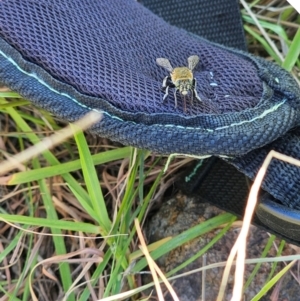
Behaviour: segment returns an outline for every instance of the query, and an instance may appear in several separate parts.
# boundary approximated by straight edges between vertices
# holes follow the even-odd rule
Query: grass
[[[148,298],[143,293],[145,288],[153,287],[154,283],[141,285],[141,272],[151,261],[140,246],[141,241],[136,232],[136,225],[143,226],[153,203],[160,202],[175,180],[173,175],[191,162],[190,158],[176,158],[170,164],[166,173],[162,172],[167,162],[167,157],[155,156],[147,151],[122,146],[102,138],[84,132],[72,125],[72,138],[64,139],[39,153],[37,157],[18,162],[8,177],[0,177],[1,188],[0,195],[1,271],[4,276],[0,280],[0,300],[95,300],[99,299],[112,300],[127,298]],[[300,64],[299,58],[300,42],[299,16],[283,1],[276,1],[277,12],[267,1],[255,1],[251,3],[245,3],[242,12],[250,52],[278,63],[298,77]],[[44,144],[66,125],[46,112],[38,110],[16,93],[4,90],[0,94],[1,134],[0,145],[2,150],[0,160],[6,160],[31,147]],[[147,246],[152,258],[156,259],[186,242],[202,235],[222,225],[227,224],[211,242],[191,258],[174,269],[168,272],[167,277],[173,276],[190,263],[207,252],[212,245],[226,233],[235,218],[229,214],[223,214],[193,227],[175,236],[167,238]],[[275,237],[271,237],[244,288],[248,287],[267,255]],[[279,275],[271,275],[263,290],[251,300],[260,300],[264,293],[271,288],[290,267],[288,265]],[[113,297],[123,292],[123,297]]]

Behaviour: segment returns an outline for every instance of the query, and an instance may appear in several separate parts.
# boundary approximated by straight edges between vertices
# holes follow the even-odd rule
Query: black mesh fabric
[[[156,14],[171,24],[184,29],[197,35],[226,46],[233,47],[243,50],[247,50],[240,14],[239,8],[237,0],[223,1],[216,0],[212,1],[202,0],[162,0],[142,0],[140,2]]]
[[[162,153],[178,153],[194,155],[241,155],[268,143],[280,136],[298,123],[298,111],[295,104],[298,100],[296,88],[286,91],[279,89],[280,82],[293,79],[275,65],[258,59],[244,52],[227,48],[210,42],[170,25],[135,1],[98,1],[60,0],[55,2],[26,0],[22,1],[5,0],[0,3],[1,22],[0,33],[3,65],[0,70],[1,81],[24,95],[40,106],[68,120],[72,121],[90,110],[102,111],[105,118],[93,129],[99,134],[120,142]],[[160,89],[163,78],[169,73],[155,63],[156,57],[168,57],[174,66],[185,65],[188,55],[197,54],[200,58],[200,64],[193,74],[197,80],[197,90],[203,102],[195,101],[184,113],[182,99],[178,96],[178,108],[174,107],[174,96],[171,90],[168,100],[162,103],[163,93]]]
[[[120,110],[148,114],[173,112],[180,115],[195,116],[201,113],[214,113],[237,112],[256,106],[262,94],[263,88],[254,64],[223,49],[191,37],[183,30],[178,36],[178,29],[167,25],[162,26],[162,20],[133,1],[75,1],[62,0],[53,2],[47,1],[19,1],[2,1],[1,36],[11,45],[20,52],[25,59],[37,64],[57,79],[71,85],[83,94],[102,98]],[[195,76],[198,82],[198,90],[203,103],[196,103],[184,114],[181,98],[177,110],[174,107],[174,99],[171,92],[168,102],[162,104],[162,93],[160,89],[163,78],[167,75],[167,71],[155,65],[156,57],[168,57],[174,66],[187,65],[186,58],[192,54],[199,55],[201,62]],[[101,104],[88,102],[87,106],[102,109]]]
[[[299,134],[285,134],[299,125],[300,90],[297,84],[289,74],[277,65],[239,50],[211,42],[169,24],[134,0],[101,0],[58,0],[54,1],[38,0],[1,0],[0,5],[0,83],[6,85],[41,107],[68,121],[74,121],[93,109],[103,113],[103,119],[91,129],[96,133],[119,142],[165,154],[175,153],[196,156],[214,155],[224,157],[252,179],[268,150],[274,148],[297,157],[300,152]],[[242,31],[239,27],[237,37],[230,38],[234,33],[230,22],[217,35],[213,34],[214,21],[219,29],[224,23],[226,5],[213,9],[216,13],[210,22],[203,15],[207,9],[205,1],[194,1],[203,23],[187,16],[196,16],[192,8],[185,10],[181,4],[190,2],[167,0],[168,5],[157,13],[164,16],[173,24],[181,25],[182,19],[187,29],[194,30],[195,25],[202,32],[207,32],[206,37],[214,39],[221,43],[244,49],[244,39],[237,38]],[[182,98],[178,95],[178,108],[174,107],[174,98],[172,88],[168,99],[163,103],[162,80],[169,73],[155,63],[157,57],[168,57],[174,67],[186,65],[189,55],[199,55],[200,63],[193,73],[197,83],[197,91],[203,102],[188,103],[185,113]],[[275,164],[265,181],[264,188],[284,204],[298,208],[300,201],[297,195],[300,177],[298,171],[289,174],[286,168],[280,175],[280,186],[276,174],[282,170]],[[154,9],[160,9],[159,2],[146,0],[145,4]],[[181,17],[167,18],[171,10]]]

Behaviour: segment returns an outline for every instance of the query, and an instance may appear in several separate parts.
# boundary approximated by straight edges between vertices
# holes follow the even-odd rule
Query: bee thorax
[[[170,75],[173,82],[174,84],[176,81],[183,80],[192,80],[193,78],[193,74],[191,70],[186,67],[176,67],[178,68],[174,68],[174,69]]]

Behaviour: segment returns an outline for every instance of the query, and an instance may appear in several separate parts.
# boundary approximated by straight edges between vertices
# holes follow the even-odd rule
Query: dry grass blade
[[[263,179],[266,173],[267,169],[273,158],[275,158],[300,167],[300,161],[298,160],[272,150],[265,159],[257,175],[251,188],[246,207],[245,214],[241,231],[238,238],[235,243],[228,258],[226,266],[224,272],[222,282],[217,301],[222,301],[224,296],[227,280],[228,282],[229,272],[233,263],[236,253],[237,255],[235,278],[235,283],[234,287],[233,294],[231,301],[237,301],[241,300],[243,284],[244,274],[246,247],[247,237],[254,212],[257,202],[258,193],[260,189]]]
[[[174,290],[169,282],[161,271],[160,269],[151,257],[144,239],[139,223],[138,219],[135,219],[135,225],[139,239],[141,244],[140,248],[144,254],[146,258],[153,278],[155,285],[159,301],[163,301],[164,300],[157,274],[160,276],[164,284],[165,284],[169,291],[175,301],[179,301],[179,300]]]
[[[56,132],[56,133],[49,137],[44,138],[42,141],[20,153],[16,154],[15,156],[0,164],[0,173],[4,174],[13,169],[20,164],[30,159],[46,150],[51,148],[75,134],[74,128],[69,125],[65,128]],[[91,112],[73,124],[76,126],[76,131],[87,129],[89,127],[100,120],[102,116],[102,114],[94,112]]]
[[[48,267],[48,265],[55,263],[68,262],[89,262],[98,263],[102,261],[103,253],[104,252],[94,249],[85,248],[85,249],[80,250],[76,251],[63,255],[54,256],[50,258],[44,260],[35,265],[30,272],[29,285],[31,296],[33,301],[38,301],[38,300],[34,292],[33,286],[32,283],[32,276],[35,270],[38,266],[43,265],[43,270],[45,275],[51,277],[51,279],[55,281],[56,278],[53,278],[53,275],[51,275],[47,272],[44,271],[48,268],[46,268],[45,269],[45,265]],[[82,254],[89,254],[96,255],[98,256],[93,256],[92,258],[70,259],[71,258]]]

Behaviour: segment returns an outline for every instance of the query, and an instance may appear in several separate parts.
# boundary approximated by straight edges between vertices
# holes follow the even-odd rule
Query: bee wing
[[[169,60],[165,58],[157,58],[156,61],[156,63],[160,66],[164,68],[170,72],[174,71],[173,70],[173,67],[171,65]]]
[[[188,60],[188,67],[191,71],[195,68],[199,61],[199,57],[197,55],[193,55],[189,57]]]

